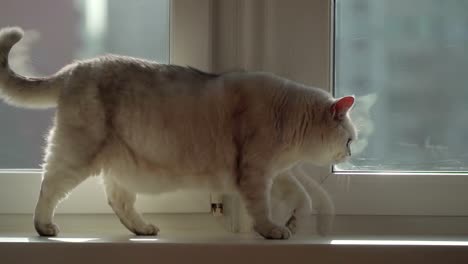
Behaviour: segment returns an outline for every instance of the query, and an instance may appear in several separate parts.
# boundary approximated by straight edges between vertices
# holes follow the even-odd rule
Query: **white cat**
[[[159,64],[146,60],[117,56],[110,56],[75,62],[66,66],[53,76],[41,78],[24,77],[13,72],[8,65],[8,53],[12,46],[21,39],[23,34],[20,28],[7,28],[0,31],[0,95],[7,103],[21,107],[38,108],[58,107],[48,140],[41,189],[34,217],[35,228],[39,234],[49,236],[57,235],[59,231],[53,220],[54,211],[59,201],[81,182],[91,175],[103,176],[109,204],[126,227],[137,235],[156,235],[159,231],[157,227],[144,221],[134,207],[136,193],[161,193],[183,188],[203,188],[219,191],[236,191],[241,195],[254,222],[254,229],[266,238],[287,239],[292,234],[286,226],[276,224],[271,220],[270,189],[275,178],[303,160],[319,165],[342,162],[350,156],[350,143],[356,139],[356,131],[348,115],[349,109],[354,105],[354,97],[347,96],[337,100],[323,90],[306,86],[266,73],[250,72],[234,72],[217,75],[202,72],[193,68]]]

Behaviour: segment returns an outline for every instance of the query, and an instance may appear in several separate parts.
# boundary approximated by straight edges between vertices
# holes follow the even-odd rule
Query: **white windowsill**
[[[105,263],[133,263],[132,259],[142,263],[152,262],[165,263],[221,263],[238,263],[262,263],[283,263],[289,259],[297,263],[310,263],[313,259],[317,263],[342,263],[341,261],[361,260],[361,263],[393,263],[397,260],[401,263],[423,261],[427,263],[468,263],[468,227],[468,218],[462,217],[341,216],[337,217],[333,234],[326,237],[320,237],[313,234],[313,223],[292,239],[285,241],[271,241],[265,240],[254,234],[237,234],[227,231],[221,218],[215,218],[208,214],[176,214],[172,215],[147,215],[146,218],[160,227],[161,233],[156,237],[137,237],[132,235],[122,226],[114,215],[57,215],[57,222],[63,230],[58,241],[36,236],[32,224],[30,215],[0,215],[0,235],[4,240],[0,243],[1,263],[26,263],[29,259],[39,263],[67,259],[67,263],[78,263],[86,258],[94,260],[105,259]],[[86,240],[82,243],[62,242],[68,238],[75,242],[77,238]],[[465,243],[461,245],[440,245],[449,241]],[[379,245],[385,241],[398,245]],[[432,245],[430,241],[440,241]],[[13,243],[15,239],[24,239]],[[354,243],[365,245],[351,245]]]

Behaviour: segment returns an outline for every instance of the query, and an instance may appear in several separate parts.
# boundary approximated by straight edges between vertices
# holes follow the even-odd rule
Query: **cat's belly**
[[[159,193],[170,192],[182,189],[190,189],[216,191],[233,191],[235,187],[232,175],[226,171],[219,170],[217,171],[207,171],[204,173],[194,173],[189,171],[183,172],[177,169],[173,170],[168,169],[162,170],[154,170],[137,166],[133,164],[129,166],[122,166],[121,162],[120,164],[106,170],[103,176],[116,182],[124,188],[137,193]]]
[[[145,144],[136,144],[133,148],[128,144],[117,138],[107,146],[98,158],[96,165],[102,171],[103,177],[109,180],[113,180],[128,190],[140,193],[156,193],[169,192],[181,189],[201,189],[217,191],[231,191],[235,189],[235,178],[233,175],[233,170],[228,162],[229,158],[225,158],[221,155],[204,155],[200,154],[196,155],[180,155],[185,151],[180,151],[176,144],[172,149],[168,147],[163,147],[159,144],[152,142]],[[159,146],[157,148],[147,146]]]

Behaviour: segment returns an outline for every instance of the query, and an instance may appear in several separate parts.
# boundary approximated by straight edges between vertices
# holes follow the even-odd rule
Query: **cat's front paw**
[[[148,224],[140,228],[138,228],[132,231],[137,235],[144,236],[156,236],[159,232],[159,228],[152,224]]]
[[[268,239],[289,239],[291,236],[291,232],[288,227],[272,225],[267,225],[269,226],[258,226],[254,227],[255,231],[257,232],[265,238]]]
[[[50,223],[42,224],[38,222],[35,222],[35,228],[37,232],[40,236],[57,236],[60,231],[57,225],[53,223]]]

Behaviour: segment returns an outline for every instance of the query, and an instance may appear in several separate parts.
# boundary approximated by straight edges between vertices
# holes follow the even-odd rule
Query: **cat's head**
[[[351,155],[351,145],[357,138],[357,132],[350,117],[349,113],[353,106],[355,101],[354,96],[346,96],[341,98],[332,100],[329,104],[327,104],[323,113],[323,117],[318,127],[318,134],[314,135],[315,140],[311,141],[312,145],[309,147],[314,150],[310,161],[318,165],[325,165],[341,163],[347,160]]]

